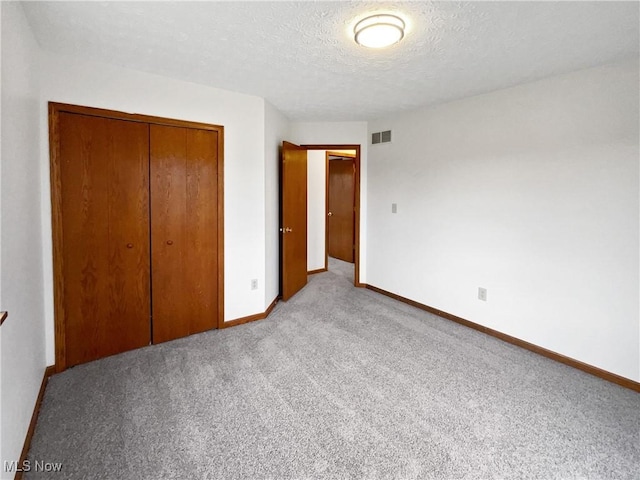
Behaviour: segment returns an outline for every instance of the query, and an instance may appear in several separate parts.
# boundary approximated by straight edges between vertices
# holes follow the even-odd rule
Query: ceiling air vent
[[[391,142],[391,130],[387,130],[387,131],[372,133],[372,144],[387,143]]]

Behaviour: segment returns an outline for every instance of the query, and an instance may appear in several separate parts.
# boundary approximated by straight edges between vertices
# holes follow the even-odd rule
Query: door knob
[[[165,243],[167,243],[167,245],[173,245],[173,241],[171,240],[169,240]]]
[[[133,244],[131,243],[129,243],[125,246],[130,249],[133,248]]]
[[[286,232],[284,233],[288,233],[292,232],[292,228],[288,227],[286,227],[284,231]]]
[[[332,212],[328,212],[328,214],[326,214],[330,217],[334,215],[333,214]]]

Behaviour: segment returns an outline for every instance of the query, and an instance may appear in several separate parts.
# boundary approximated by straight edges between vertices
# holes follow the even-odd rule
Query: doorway
[[[338,273],[347,275],[352,279],[355,286],[362,287],[359,280],[360,247],[360,145],[302,145],[311,153],[324,153],[322,169],[316,171],[317,176],[323,172],[324,187],[324,206],[314,208],[323,216],[322,225],[324,243],[323,248],[324,266],[316,256],[316,264],[309,269],[308,273],[312,274],[334,269]],[[311,257],[313,248],[314,234],[310,225],[309,240]],[[308,173],[312,175],[314,171],[310,164]],[[336,199],[331,193],[339,193]],[[310,184],[309,192],[311,196],[312,189]],[[314,246],[319,249],[319,245]]]
[[[327,256],[349,263],[354,263],[355,255],[355,165],[354,161],[355,153],[326,151],[326,238],[325,247]]]

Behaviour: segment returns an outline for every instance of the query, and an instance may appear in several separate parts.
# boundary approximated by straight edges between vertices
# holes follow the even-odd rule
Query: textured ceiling
[[[43,49],[263,97],[292,120],[368,120],[395,112],[490,91],[548,76],[639,55],[639,3],[635,2],[328,2],[24,2],[24,8],[37,39]],[[355,22],[373,12],[399,13],[408,23],[408,31],[403,42],[384,50],[369,50],[355,44],[349,34]]]

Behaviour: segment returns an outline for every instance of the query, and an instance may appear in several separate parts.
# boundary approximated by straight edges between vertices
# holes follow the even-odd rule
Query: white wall
[[[265,306],[263,310],[267,308],[279,294],[279,269],[280,265],[279,250],[280,235],[279,230],[279,176],[280,154],[282,142],[289,139],[289,132],[290,124],[288,119],[272,105],[265,101],[265,210],[265,237],[266,241],[265,248],[265,258],[266,262],[265,269]]]
[[[263,99],[104,64],[83,61],[43,52],[41,60],[40,141],[40,157],[43,174],[42,189],[46,316],[47,320],[47,358],[50,364],[54,359],[51,224],[47,111],[47,101],[53,101],[222,125],[225,129],[224,175],[225,245],[225,321],[263,312],[265,299],[265,129],[265,105]],[[259,289],[252,291],[250,281],[255,278],[259,280]]]
[[[362,283],[367,282],[367,264],[366,260],[368,253],[367,225],[368,207],[367,199],[368,157],[368,143],[367,122],[295,122],[291,124],[291,140],[296,144],[315,145],[361,145],[361,183],[360,206],[360,269],[359,276]]]
[[[308,150],[307,155],[307,255],[307,270],[311,271],[325,268],[326,219],[326,150]]]
[[[393,143],[369,149],[368,283],[636,381],[640,380],[639,273],[639,86],[638,61],[585,70],[431,108],[393,116],[369,123],[369,132],[393,129]],[[488,302],[477,300],[477,288],[488,288]],[[398,214],[391,214],[391,203],[398,203]]]
[[[13,478],[13,474],[4,471],[4,461],[18,461],[45,369],[45,331],[42,286],[43,282],[40,213],[40,155],[38,141],[39,118],[38,95],[38,48],[26,21],[20,3],[1,2],[2,65],[1,94],[2,100],[1,121],[1,224],[0,259],[1,283],[0,310],[7,310],[10,316],[0,329],[1,358],[0,363],[1,402],[0,473],[1,478]]]

